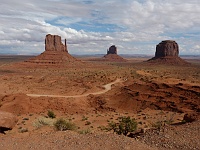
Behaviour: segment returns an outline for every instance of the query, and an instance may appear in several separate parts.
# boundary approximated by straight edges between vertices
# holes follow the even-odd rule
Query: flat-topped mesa
[[[156,51],[155,56],[156,58],[170,56],[174,57],[178,57],[179,52],[179,48],[178,44],[174,41],[170,40],[166,40],[161,42],[156,46]]]
[[[160,42],[156,47],[155,57],[152,58],[147,61],[151,63],[164,64],[169,64],[173,65],[176,64],[180,65],[189,64],[189,63],[182,59],[178,56],[179,54],[179,47],[177,43],[175,41],[171,40],[167,40]]]
[[[65,46],[61,41],[61,37],[57,35],[53,35],[50,34],[46,35],[45,42],[45,51],[55,51],[68,52],[66,42],[66,38],[65,41]]]
[[[126,60],[120,56],[118,55],[117,54],[117,47],[114,45],[112,45],[112,47],[111,45],[107,51],[107,53],[103,58],[104,61],[108,61],[119,62],[125,62]]]
[[[107,49],[107,54],[117,54],[117,47],[114,45],[112,45],[109,49],[108,51]]]

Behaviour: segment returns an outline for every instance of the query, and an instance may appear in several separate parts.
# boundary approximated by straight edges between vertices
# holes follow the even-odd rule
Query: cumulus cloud
[[[200,54],[199,40],[200,36],[200,5],[199,0],[143,0],[117,0],[119,1],[109,0],[106,1],[98,0],[23,0],[18,1],[12,0],[1,0],[0,11],[0,53],[30,54],[35,53],[39,53],[44,51],[44,39],[46,34],[56,34],[67,39],[69,51],[74,54],[80,54],[105,53],[107,48],[112,44],[114,44],[118,47],[119,53],[138,54],[136,53],[149,54],[154,54],[156,44],[163,40],[169,39],[176,40],[179,45],[182,54]]]

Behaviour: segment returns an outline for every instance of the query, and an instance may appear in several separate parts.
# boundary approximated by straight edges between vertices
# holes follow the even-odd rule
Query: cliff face
[[[151,58],[148,62],[158,64],[166,64],[175,65],[173,64],[180,65],[189,64],[189,63],[182,59],[178,56],[179,54],[179,48],[178,44],[174,41],[170,40],[167,40],[160,42],[156,47],[155,57]]]
[[[167,40],[165,41],[163,41],[159,43],[156,47],[156,50],[155,57],[160,58],[158,57],[162,57],[169,56],[178,57],[179,52],[179,48],[177,43],[175,41]]]
[[[67,49],[66,38],[65,40],[65,44],[62,43],[61,38],[60,36],[56,35],[47,34],[45,40],[45,51],[39,55],[26,61],[26,63],[49,65],[81,65],[82,62],[78,60],[69,54]]]
[[[107,52],[107,54],[117,54],[117,47],[114,45],[112,45]]]
[[[63,45],[63,43],[61,41],[61,37],[57,35],[53,35],[50,34],[46,35],[45,42],[45,51],[54,51],[69,52],[67,51],[66,38],[65,41],[65,45]]]
[[[107,53],[103,58],[104,61],[121,62],[126,62],[126,60],[120,56],[118,55],[117,54],[117,47],[114,45],[112,45],[112,47],[111,45],[107,51]]]

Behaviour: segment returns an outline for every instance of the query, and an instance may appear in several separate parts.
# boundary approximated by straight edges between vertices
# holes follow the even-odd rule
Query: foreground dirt
[[[4,136],[0,136],[0,149],[5,150],[26,150],[30,149],[39,150],[50,150],[48,149],[55,150],[81,150],[79,149],[87,150],[91,150],[89,149],[96,150],[104,149],[115,150],[156,150],[156,149],[141,143],[133,139],[124,136],[120,136],[112,134],[92,134],[82,135],[74,132],[66,131],[68,132],[63,132],[59,131],[61,132],[49,132],[37,133],[17,136],[12,136],[6,135]]]
[[[199,120],[192,123],[188,123],[180,126],[181,125],[171,126],[167,126],[159,130],[151,130],[147,131],[144,135],[140,137],[140,141],[147,144],[148,145],[152,146],[156,146],[158,149],[167,150],[171,149],[176,150],[199,150],[200,148],[200,120]]]
[[[17,125],[10,131],[6,131],[6,135],[0,134],[0,149],[60,149],[158,149],[197,149],[200,147],[199,140],[199,120],[188,124],[178,125],[184,122],[183,117],[186,113],[196,113],[200,111],[200,65],[197,61],[189,66],[166,66],[144,63],[139,59],[126,62],[122,63],[90,61],[84,60],[87,65],[83,66],[64,67],[56,66],[29,66],[22,64],[14,64],[14,60],[6,62],[5,60],[0,62],[0,110],[10,112],[17,115],[18,121]],[[101,129],[105,127],[112,121],[116,122],[121,116],[129,116],[136,119],[138,123],[138,131],[145,129],[145,133],[136,138],[131,138],[108,133]],[[48,110],[52,110],[56,114],[56,118],[64,118],[69,120],[77,125],[78,131],[73,131],[60,132],[56,131],[50,126],[38,126],[38,120],[43,119],[48,119],[47,114]],[[152,128],[159,122],[173,124],[177,125],[166,126],[160,130],[147,130]],[[29,94],[36,94],[42,97],[31,97],[26,95]],[[41,95],[58,95],[62,97],[47,97]],[[88,130],[89,134],[81,134],[78,132]],[[112,85],[110,84],[118,79],[124,82],[118,82]],[[109,84],[109,89],[105,89],[105,84]],[[81,97],[75,97],[78,95],[86,95]],[[90,93],[99,93],[97,95]]]

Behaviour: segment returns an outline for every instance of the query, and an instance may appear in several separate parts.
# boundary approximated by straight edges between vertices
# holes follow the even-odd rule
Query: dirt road
[[[98,92],[94,92],[80,95],[67,96],[59,95],[49,95],[35,94],[26,94],[27,96],[34,97],[53,97],[68,98],[74,98],[81,97],[85,97],[91,94],[94,95],[99,95],[105,93],[110,90],[111,90],[111,86],[114,84],[121,82],[123,81],[120,79],[116,79],[116,80],[103,86],[104,88],[104,90]]]

